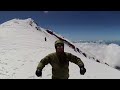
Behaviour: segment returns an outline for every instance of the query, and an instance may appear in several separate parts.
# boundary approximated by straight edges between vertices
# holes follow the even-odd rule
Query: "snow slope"
[[[14,19],[6,22],[0,25],[0,78],[3,79],[51,79],[51,66],[48,64],[43,70],[43,75],[41,78],[36,76],[35,74],[36,68],[40,60],[48,54],[52,52],[55,52],[54,43],[57,39],[55,36],[51,35],[45,31],[45,29],[38,26],[37,25],[31,18],[23,20],[19,19]],[[80,75],[78,66],[72,63],[70,63],[70,79],[87,79],[106,78],[120,78],[120,71],[119,71],[104,64],[98,63],[93,60],[86,58],[82,55],[81,54],[76,52],[68,46],[65,43],[65,50],[66,52],[70,52],[75,55],[76,55],[81,58],[84,63],[87,70],[86,74],[82,76],[83,75]],[[47,39],[47,41],[44,40],[45,36]]]

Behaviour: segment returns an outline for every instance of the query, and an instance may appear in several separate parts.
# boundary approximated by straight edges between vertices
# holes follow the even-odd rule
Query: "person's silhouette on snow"
[[[45,36],[45,41],[47,41],[46,37]]]

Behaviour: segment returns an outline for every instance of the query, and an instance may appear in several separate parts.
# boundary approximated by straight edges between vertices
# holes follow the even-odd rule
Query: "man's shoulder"
[[[56,55],[56,52],[55,52],[48,54],[48,56],[52,56]]]
[[[56,56],[56,52],[52,52],[54,53],[50,53],[48,56],[49,58],[54,59]]]
[[[70,55],[72,53],[66,52],[65,53],[66,55]]]

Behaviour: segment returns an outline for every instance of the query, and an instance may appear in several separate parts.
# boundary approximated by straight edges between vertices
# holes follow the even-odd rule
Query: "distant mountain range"
[[[84,40],[80,40],[78,41],[73,41],[73,43],[92,43],[105,44],[107,45],[112,44],[116,44],[120,46],[120,40],[102,40],[92,41]]]

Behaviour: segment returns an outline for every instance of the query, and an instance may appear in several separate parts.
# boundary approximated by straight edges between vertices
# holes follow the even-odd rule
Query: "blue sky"
[[[35,20],[39,25],[40,26],[44,28],[48,28],[59,34],[60,34],[68,39],[73,40],[71,41],[78,40],[120,40],[120,11],[50,11],[46,12],[40,11],[0,11],[0,23],[2,23],[9,20],[16,18],[24,19],[31,18]]]

